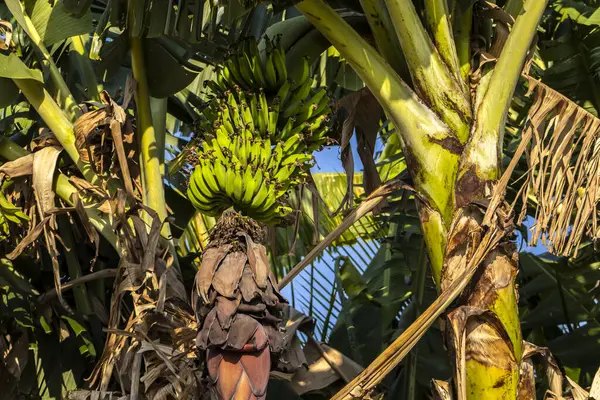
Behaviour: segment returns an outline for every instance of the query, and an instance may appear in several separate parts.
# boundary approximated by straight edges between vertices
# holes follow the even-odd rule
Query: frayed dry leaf
[[[40,128],[38,134],[30,143],[30,151],[33,153],[37,151],[46,147],[60,147],[61,145],[59,141],[51,131],[46,128]]]
[[[453,391],[449,381],[434,380],[433,379],[432,383],[433,400],[453,400]]]
[[[6,259],[12,260],[16,259],[26,248],[36,240],[43,231],[45,226],[50,221],[50,216],[47,216],[29,232],[27,236],[21,240],[14,250],[10,253],[6,255]]]
[[[59,156],[63,148],[55,147],[45,147],[34,153],[33,164],[32,184],[40,217],[43,218],[55,207],[55,193],[53,189],[54,177]],[[48,223],[43,225],[44,236],[48,253],[51,259],[53,270],[54,282],[58,300],[67,311],[71,312],[70,308],[64,300],[62,296],[60,267],[58,261],[58,252],[56,246],[55,238],[56,220],[54,215],[50,215]]]
[[[589,395],[590,399],[596,400],[600,400],[600,368],[599,368],[596,373],[592,383]]]
[[[69,179],[72,184],[80,191],[84,191],[96,196],[101,199],[109,197],[106,191],[100,187],[90,183],[86,180],[72,175]]]
[[[62,149],[57,147],[46,147],[33,154],[32,175],[33,173],[32,184],[37,202],[38,207],[41,217],[44,217],[46,213],[54,207],[55,194],[53,188],[54,176],[59,155]]]
[[[542,362],[546,370],[546,376],[548,381],[548,385],[551,391],[558,394],[563,394],[563,375],[556,361],[548,348],[536,346],[531,343],[524,341],[523,344],[523,353],[522,360],[529,360],[533,357],[538,357]]]
[[[74,128],[74,132],[76,139],[76,146],[83,161],[88,162],[100,173],[108,171],[122,176],[126,191],[133,198],[133,186],[124,141],[124,136],[122,130],[127,121],[126,113],[117,103],[112,100],[106,91],[101,91],[100,96],[103,103],[93,103],[95,110],[87,112],[77,119]],[[130,131],[127,126],[126,131]]]
[[[517,400],[528,400],[536,398],[535,379],[535,370],[534,365],[531,359],[527,358],[521,360],[518,389]]]
[[[571,395],[573,396],[573,400],[588,400],[589,398],[589,393],[578,385],[578,384],[566,375],[565,376],[565,377],[571,387]]]
[[[530,109],[524,134],[531,130],[531,143],[528,159],[529,168],[522,192],[523,209],[520,215],[519,224],[525,217],[525,211],[530,197],[534,196],[536,204],[535,222],[531,229],[532,233],[530,245],[535,246],[540,239],[550,252],[556,255],[567,256],[575,255],[583,237],[587,235],[593,239],[600,237],[596,210],[600,195],[600,182],[597,178],[600,173],[600,120],[559,93],[532,78],[528,78],[531,92],[535,93],[534,102]]]
[[[293,375],[291,382],[293,390],[299,395],[316,390],[324,389],[340,379],[340,374],[331,367],[330,362],[340,369],[347,378],[352,379],[362,372],[363,368],[358,364],[338,351],[324,344],[319,344],[324,351],[324,355],[320,354],[313,346],[309,346],[305,347],[305,354],[309,364],[307,369],[302,369]]]

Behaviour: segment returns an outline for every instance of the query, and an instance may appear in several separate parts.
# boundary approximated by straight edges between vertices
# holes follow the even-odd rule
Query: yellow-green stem
[[[85,45],[88,36],[81,35],[83,36],[75,36],[71,38],[71,49],[77,54],[76,61],[84,83],[89,99],[97,101],[100,101],[99,93],[102,89],[102,86],[97,83],[96,77],[86,50]]]
[[[167,111],[167,98],[158,98],[150,97],[150,106],[152,114],[152,119],[155,132],[161,172],[164,178],[165,173],[164,158],[165,154],[166,136],[167,131],[166,127]]]
[[[400,45],[398,40],[384,0],[360,0],[361,6],[366,17],[374,37],[378,49],[381,54],[394,69],[398,73],[403,76],[408,73],[408,68],[401,52]]]
[[[507,114],[516,85],[520,77],[524,62],[533,39],[537,31],[538,23],[546,7],[548,0],[528,0],[524,5],[524,11],[517,19],[495,66],[485,93],[477,110],[474,129],[462,163],[460,177],[468,172],[472,166],[476,166],[478,176],[482,179],[490,180],[499,178],[499,159],[502,154],[503,137]]]
[[[463,81],[468,82],[468,79],[471,67],[471,33],[473,14],[473,6],[471,4],[465,12],[460,15],[456,16],[456,37],[455,39],[459,65],[460,67],[460,73]]]
[[[455,74],[441,57],[439,51],[434,45],[424,27],[412,1],[402,0],[385,0],[410,71],[415,88],[420,95],[428,102],[436,113],[451,129],[463,144],[468,138],[472,114],[469,95],[466,84],[458,78],[458,69]],[[449,59],[457,56],[448,55]]]
[[[517,17],[523,9],[523,6],[524,0],[508,0],[504,6],[504,10],[508,13],[514,18],[516,19]]]
[[[450,72],[454,74],[457,79],[460,79],[460,73],[458,57],[452,30],[452,26],[448,7],[447,0],[425,0],[425,6],[426,20],[433,35],[433,39],[440,55],[450,70]]]
[[[135,97],[137,109],[137,132],[139,140],[141,160],[141,168],[143,172],[143,203],[157,212],[157,213],[162,222],[167,218],[167,212],[164,193],[164,185],[161,170],[161,165],[155,130],[153,125],[149,92],[144,62],[142,38],[136,37],[130,38],[133,76],[137,84],[137,88]],[[168,224],[164,224],[162,232],[164,236],[170,236],[170,230]]]
[[[60,72],[52,57],[43,42],[36,28],[29,17],[23,9],[21,11],[23,17],[22,21],[25,25],[23,27],[34,44],[36,45],[49,69],[51,78],[59,93],[59,98],[69,118],[74,121],[82,114],[72,94]]]
[[[72,124],[66,117],[60,108],[45,89],[39,82],[33,80],[19,79],[13,80],[44,121],[84,176],[87,181],[93,184],[98,184],[100,180],[89,164],[82,161],[75,143],[75,137]]]

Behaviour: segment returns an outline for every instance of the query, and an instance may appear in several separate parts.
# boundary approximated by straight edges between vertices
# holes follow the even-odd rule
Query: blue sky
[[[312,170],[313,173],[324,172],[333,172],[342,173],[344,172],[340,157],[339,146],[334,146],[323,149],[324,150],[315,154],[316,164]],[[329,255],[325,255],[321,261],[315,263],[315,266],[330,282],[334,280],[333,273],[327,264],[333,265],[334,261],[333,257]],[[294,305],[300,312],[309,313],[298,299],[302,293],[302,276],[309,277],[309,268],[306,268],[295,280],[296,301]],[[522,241],[520,232],[517,232],[517,245],[520,251],[527,251],[536,254],[540,254],[547,251],[545,247],[541,243],[534,247],[528,246],[526,242]],[[356,140],[353,136],[351,143],[355,165],[355,172],[362,172],[363,166],[356,150]],[[292,301],[292,287],[290,284],[281,292],[288,300]],[[357,259],[354,262],[359,269],[364,270],[367,265],[361,265],[361,260]],[[381,141],[378,139],[376,151],[381,151],[382,147]],[[528,227],[533,223],[533,219],[529,218],[525,223]],[[361,251],[360,247],[356,246],[356,251]]]

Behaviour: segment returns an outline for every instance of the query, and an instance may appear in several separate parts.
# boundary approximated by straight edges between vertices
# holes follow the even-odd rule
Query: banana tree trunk
[[[523,11],[514,25],[494,68],[484,69],[473,96],[466,87],[465,63],[469,64],[468,34],[453,35],[446,0],[425,0],[427,30],[411,1],[385,0],[410,71],[415,92],[411,91],[382,56],[370,46],[321,0],[305,0],[296,6],[330,41],[353,67],[377,98],[396,127],[415,187],[420,195],[420,217],[434,278],[440,292],[444,291],[465,269],[481,238],[491,224],[499,224],[504,228],[511,228],[512,216],[508,207],[499,207],[506,215],[497,214],[492,221],[484,221],[484,216],[500,177],[500,163],[506,115],[528,51],[547,1],[531,0],[523,2]],[[518,260],[515,246],[507,238],[488,254],[470,284],[460,297],[457,307],[448,313],[445,329],[448,344],[455,356],[454,391],[457,399],[516,399],[519,392],[522,345],[515,281]],[[472,13],[465,13],[469,20],[460,21],[461,29],[470,29]],[[502,194],[495,193],[494,201],[502,201]]]

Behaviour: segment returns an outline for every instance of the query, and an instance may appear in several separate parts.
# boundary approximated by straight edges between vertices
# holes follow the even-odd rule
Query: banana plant
[[[515,21],[503,43],[499,43],[500,34],[485,27],[491,22],[474,19],[473,12],[490,12],[484,5],[456,2],[452,11],[445,0],[425,1],[421,9],[407,1],[361,2],[375,36],[375,46],[370,45],[327,4],[319,0],[304,0],[296,6],[332,44],[350,64],[375,96],[395,126],[415,189],[419,195],[419,213],[433,277],[441,293],[466,269],[466,263],[480,243],[483,234],[497,224],[511,223],[509,218],[499,216],[491,225],[485,204],[491,199],[501,176],[502,146],[507,113],[540,20],[546,8],[547,1],[525,1],[514,13]],[[458,307],[450,313],[447,328],[455,358],[454,387],[458,398],[516,398],[524,385],[520,372],[523,348],[514,280],[517,269],[517,252],[509,243],[502,243],[489,251],[469,289],[463,295]],[[398,67],[394,65],[399,53],[404,56],[410,72],[410,86],[400,77]],[[470,38],[474,31],[484,32],[485,43],[480,51],[474,53]],[[346,398],[352,389],[361,389],[350,385],[335,398]],[[489,52],[494,55],[493,63],[484,63],[481,54]],[[511,7],[520,2],[508,2]],[[494,10],[502,12],[498,7],[490,6]],[[396,39],[400,47],[392,45]]]
[[[575,97],[591,112],[595,101],[594,44],[597,21],[582,2],[505,1],[503,9],[488,2],[429,0],[422,2],[385,0],[338,3],[304,0],[296,6],[188,1],[7,1],[0,5],[0,185],[0,312],[1,375],[7,374],[7,396],[98,398],[200,398],[209,391],[218,398],[296,398],[284,380],[269,380],[269,372],[286,377],[303,397],[310,386],[322,392],[335,398],[368,397],[375,387],[410,400],[426,392],[427,380],[448,378],[447,355],[454,363],[452,384],[434,380],[433,392],[443,398],[530,398],[547,387],[560,396],[563,391],[555,378],[545,387],[532,369],[532,357],[542,356],[552,375],[561,373],[548,352],[521,339],[547,346],[566,362],[568,378],[589,384],[595,367],[592,353],[596,322],[592,280],[597,276],[589,247],[578,246],[588,227],[594,225],[597,120],[544,83]],[[309,175],[314,152],[337,136],[346,150],[354,129],[366,148],[379,133],[390,134],[379,165],[354,176]],[[519,202],[534,219],[534,235],[547,239],[552,251],[565,257],[578,250],[583,263],[526,256],[521,257],[520,320],[515,281],[519,261],[513,241],[513,209],[502,200]],[[591,87],[569,86],[560,79],[571,53],[536,52],[535,38],[560,38],[562,21],[579,25],[581,75]],[[290,292],[317,322],[316,334],[339,350],[319,345],[310,329],[304,353],[295,331],[310,327],[312,321],[289,307],[279,291],[305,265],[310,265]],[[329,212],[338,206],[381,204],[370,177],[375,173],[383,188],[402,187],[401,200],[386,192],[388,207],[353,224],[357,208],[344,216]],[[433,321],[429,307],[444,299],[437,316],[457,297],[441,326],[424,333]],[[390,373],[400,360],[395,342],[414,348],[394,377]],[[324,236],[332,262],[314,258]],[[355,116],[367,96],[372,119]],[[302,385],[324,367],[323,381]],[[525,186],[509,178],[512,170],[525,176]],[[350,102],[333,100],[354,90]],[[345,122],[338,120],[343,106],[350,112]],[[380,127],[381,108],[390,120]],[[560,165],[549,163],[553,155],[561,155]],[[582,342],[568,355],[574,337]],[[573,178],[571,187],[563,184],[566,175]],[[546,74],[542,84],[531,77]],[[373,153],[360,153],[364,162]],[[372,331],[382,340],[369,340]]]

